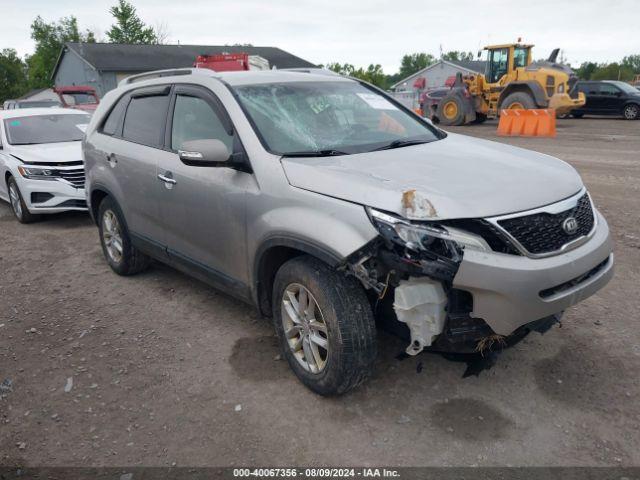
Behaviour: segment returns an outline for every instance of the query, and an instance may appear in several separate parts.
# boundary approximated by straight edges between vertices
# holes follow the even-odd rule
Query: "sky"
[[[534,58],[546,58],[554,47],[562,48],[565,59],[575,67],[584,61],[608,62],[620,60],[625,55],[640,54],[640,36],[637,29],[640,16],[640,0],[540,0],[532,1],[486,0],[453,0],[393,2],[378,0],[227,0],[132,0],[144,22],[153,26],[164,25],[169,35],[168,43],[213,45],[244,44],[278,47],[314,63],[346,62],[359,66],[381,64],[385,73],[396,73],[404,53],[427,52],[438,56],[440,51],[459,50],[476,52],[485,45],[515,42],[519,37],[524,42],[535,44]],[[99,39],[106,41],[106,33],[113,20],[108,11],[116,0],[0,0],[0,48],[15,48],[21,56],[33,52],[34,45],[30,37],[30,24],[38,14],[50,22],[64,16],[75,15],[82,29],[88,28],[96,32]]]

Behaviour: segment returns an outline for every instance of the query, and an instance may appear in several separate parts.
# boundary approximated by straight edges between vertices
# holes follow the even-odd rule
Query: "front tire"
[[[637,120],[640,116],[640,107],[636,104],[629,104],[624,107],[623,111],[623,115],[625,119],[630,120]]]
[[[536,104],[532,96],[524,92],[515,92],[510,94],[505,98],[501,104],[500,109],[536,109]]]
[[[437,116],[441,124],[445,126],[457,126],[465,124],[465,111],[463,102],[459,95],[451,94],[451,93],[442,98],[438,105],[437,112]]]
[[[32,223],[40,219],[39,215],[35,215],[30,212],[27,207],[15,179],[12,176],[8,178],[7,185],[11,207],[15,217],[21,223],[25,224]]]
[[[377,344],[375,324],[371,308],[363,288],[357,280],[333,269],[313,257],[301,256],[288,261],[277,271],[273,291],[273,314],[275,327],[282,353],[299,380],[316,393],[327,396],[345,393],[364,382],[371,375],[377,352]]]
[[[103,253],[112,270],[117,274],[125,276],[136,274],[146,269],[150,263],[150,258],[138,250],[132,244],[127,226],[121,211],[116,202],[108,196],[100,203],[98,217],[99,234]]]

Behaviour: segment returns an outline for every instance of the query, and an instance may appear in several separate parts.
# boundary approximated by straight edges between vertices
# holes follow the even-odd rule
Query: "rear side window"
[[[166,116],[169,99],[169,95],[155,95],[153,96],[133,97],[130,102],[126,111],[122,135],[124,139],[145,145],[155,147],[159,147],[163,144]]]
[[[221,140],[231,152],[233,144],[233,137],[229,135],[219,117],[212,107],[204,99],[192,96],[178,94],[176,97],[173,117],[171,137],[171,147],[175,150],[181,150],[184,142],[193,140],[214,139]]]
[[[617,95],[620,91],[617,87],[611,84],[605,83],[604,83],[600,85],[600,94],[603,95],[613,96]]]
[[[103,126],[102,133],[108,135],[114,135],[115,133],[120,131],[120,127],[122,122],[122,119],[129,97],[125,96],[119,100],[115,106],[111,111],[106,121]]]

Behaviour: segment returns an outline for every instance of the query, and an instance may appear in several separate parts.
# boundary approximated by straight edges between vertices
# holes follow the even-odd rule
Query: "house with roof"
[[[391,86],[391,90],[395,92],[413,92],[413,91],[445,86],[445,83],[448,78],[454,76],[459,72],[464,75],[484,73],[486,64],[486,61],[451,61],[442,59],[437,62],[411,75]]]
[[[314,68],[314,64],[276,47],[233,46],[179,45],[142,45],[103,43],[65,43],[52,73],[51,78],[56,86],[83,85],[94,87],[100,96],[115,88],[120,80],[128,76],[154,70],[192,67],[197,55],[212,55],[224,53],[245,53],[262,57],[268,61],[271,68]]]

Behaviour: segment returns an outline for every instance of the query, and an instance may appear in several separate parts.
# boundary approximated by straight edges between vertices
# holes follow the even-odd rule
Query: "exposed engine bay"
[[[473,298],[470,292],[453,288],[453,282],[464,256],[465,248],[489,247],[481,236],[472,234],[443,222],[428,220],[410,220],[369,208],[368,214],[381,235],[348,257],[342,268],[359,279],[369,293],[377,320],[384,328],[409,341],[405,354],[415,356],[425,349],[448,353],[483,354],[515,344],[533,330],[543,333],[560,320],[558,314],[521,327],[508,336],[496,334],[483,319],[472,317]],[[430,204],[414,207],[420,198],[414,198],[412,193],[411,204],[407,208],[407,216],[427,217],[435,213]]]

